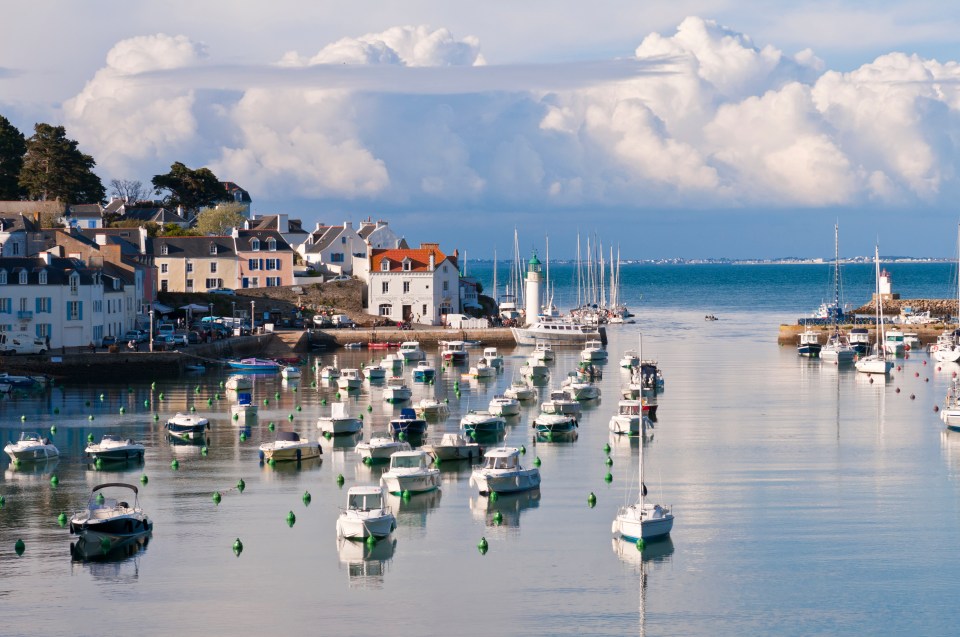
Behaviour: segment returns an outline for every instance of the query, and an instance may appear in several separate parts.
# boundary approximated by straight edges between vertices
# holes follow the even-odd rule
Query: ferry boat
[[[607,342],[606,329],[602,326],[577,324],[565,318],[544,316],[539,318],[537,322],[525,327],[511,327],[511,332],[517,345],[535,345],[540,341],[554,345],[567,346],[582,346],[587,342],[593,340],[599,340],[604,346]]]

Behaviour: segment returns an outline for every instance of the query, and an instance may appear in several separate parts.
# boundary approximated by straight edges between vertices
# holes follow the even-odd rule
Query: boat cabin
[[[428,467],[427,454],[421,451],[413,451],[405,452],[401,451],[395,453],[391,456],[390,469],[425,469]]]
[[[349,490],[348,495],[348,508],[352,510],[367,511],[383,508],[383,494],[381,489],[376,487],[354,487]]]
[[[496,470],[514,470],[519,468],[519,459],[518,452],[513,452],[506,450],[498,450],[487,454],[484,468]]]
[[[625,400],[619,402],[619,415],[632,416],[638,416],[642,414],[642,402],[635,400]]]
[[[340,377],[348,380],[353,379],[361,379],[361,374],[359,369],[353,368],[346,369],[342,369],[340,373]]]

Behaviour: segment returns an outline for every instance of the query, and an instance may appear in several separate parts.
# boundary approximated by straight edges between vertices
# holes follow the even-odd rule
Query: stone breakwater
[[[903,308],[910,308],[914,314],[929,312],[932,318],[943,318],[957,316],[958,304],[956,299],[895,299],[883,301],[883,312],[884,316],[893,315],[900,315]],[[871,315],[875,313],[875,307],[872,301],[852,311],[854,314]]]

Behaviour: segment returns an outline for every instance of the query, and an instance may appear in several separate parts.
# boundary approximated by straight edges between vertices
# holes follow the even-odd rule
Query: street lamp
[[[154,314],[154,310],[152,305],[150,303],[148,313],[149,311],[149,351],[153,353],[154,347],[154,333],[153,326]]]
[[[231,304],[232,308],[232,316],[231,329],[235,327],[236,323],[236,302],[232,300]]]

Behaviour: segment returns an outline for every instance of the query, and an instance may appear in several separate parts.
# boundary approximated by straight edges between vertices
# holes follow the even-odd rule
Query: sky
[[[574,257],[577,234],[594,234],[627,258],[831,256],[834,224],[839,221],[843,256],[870,254],[876,241],[884,254],[949,257],[957,254],[960,117],[960,4],[926,2],[731,0],[454,2],[375,0],[359,3],[283,0],[140,3],[109,0],[28,2],[8,0],[0,27],[0,112],[29,137],[35,122],[61,124],[97,162],[100,178],[149,180],[176,162],[206,167],[249,190],[258,214],[286,213],[306,226],[383,218],[412,243],[435,241],[478,258],[511,253],[515,227],[523,252],[549,241],[553,256]]]

